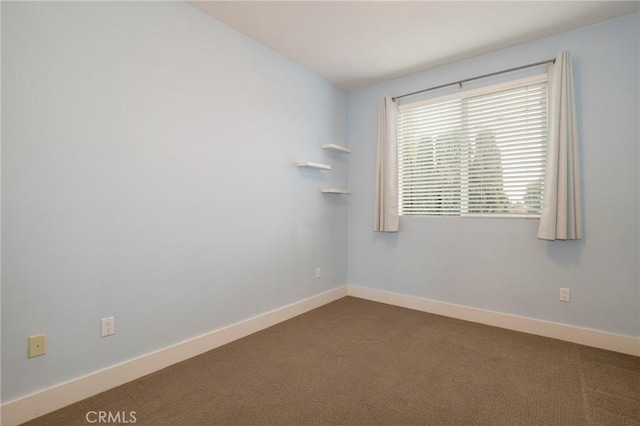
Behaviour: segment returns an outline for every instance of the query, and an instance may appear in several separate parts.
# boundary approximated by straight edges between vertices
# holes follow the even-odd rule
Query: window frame
[[[468,98],[534,84],[547,83],[547,132],[549,123],[549,110],[548,106],[549,98],[548,93],[549,73],[541,73],[530,76],[478,88],[466,90],[435,97],[402,104],[398,105],[399,115],[404,110],[416,108],[454,100]],[[402,212],[402,190],[399,182],[399,187],[398,214],[402,217],[408,217],[421,218],[425,217],[452,218],[478,218],[501,219],[540,219],[541,213],[534,214],[530,213],[465,213],[461,212],[455,215],[447,214],[407,214]],[[398,177],[400,176],[401,164],[398,160]],[[398,136],[400,133],[400,123],[398,120]],[[546,169],[546,157],[545,159],[545,171]]]

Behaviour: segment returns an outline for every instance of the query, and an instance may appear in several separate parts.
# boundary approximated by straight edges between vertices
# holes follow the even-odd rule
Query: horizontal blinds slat
[[[440,193],[449,192],[461,194],[466,191],[472,192],[472,189],[477,188],[481,188],[483,185],[479,183],[466,185],[464,187],[452,183],[440,186],[437,188],[427,185],[408,185],[403,188],[403,193]],[[513,183],[500,186],[499,192],[512,191],[519,194],[523,192],[530,193],[539,192],[539,188],[532,186],[532,182],[520,182],[519,184]],[[487,190],[494,189],[492,185],[485,184]]]
[[[431,154],[432,156],[439,155],[462,155],[463,152],[480,153],[493,150],[492,147],[486,148],[469,144],[466,148],[454,144],[448,145],[437,145],[423,144],[412,146],[401,146],[399,152],[408,158],[414,154]],[[546,144],[546,138],[522,138],[506,142],[498,146],[502,156],[506,155],[508,156],[520,152],[528,152],[545,150]]]
[[[529,182],[536,179],[544,174],[544,169],[540,168],[539,169],[519,172],[503,173],[501,174],[485,172],[487,173],[477,173],[473,172],[457,173],[449,171],[437,172],[432,172],[429,170],[425,170],[425,172],[429,172],[430,176],[425,178],[418,174],[414,174],[402,173],[400,176],[403,182],[409,184],[419,182],[436,183],[441,180],[454,179],[481,179],[488,180],[489,177],[494,176],[498,176],[502,182],[509,183],[520,180]]]
[[[496,167],[486,166],[484,168],[476,167],[471,168],[467,167],[464,171],[460,171],[460,167],[456,167],[453,163],[447,167],[428,167],[422,168],[418,171],[404,171],[398,174],[406,179],[425,180],[433,180],[435,175],[437,178],[449,176],[473,176],[493,174],[507,178],[522,175],[527,175],[532,174],[536,175],[544,173],[544,165],[539,165],[523,167],[503,167],[502,170],[496,170]],[[402,168],[406,168],[406,164],[401,164]],[[424,176],[428,174],[431,176]]]
[[[399,177],[402,214],[459,215],[469,213],[493,214],[540,215],[546,157],[547,105],[547,83],[543,82],[465,98],[463,93],[460,98],[401,110],[398,123],[399,147]]]
[[[403,188],[403,193],[444,193],[448,192],[461,194],[463,191],[460,185],[451,184],[447,185],[439,186],[437,189],[430,186],[422,186],[422,187],[410,185]],[[532,183],[528,182],[529,183],[522,183],[518,185],[514,184],[502,185],[500,191],[506,191],[513,190],[516,192],[523,192],[521,191],[529,192],[528,186]],[[475,187],[480,187],[483,185],[477,185],[472,184],[464,186],[467,191]],[[490,184],[486,188],[493,188]]]
[[[460,110],[464,108],[467,115],[466,119],[472,121],[477,118],[486,115],[494,115],[498,113],[517,114],[524,112],[540,112],[546,110],[546,106],[547,100],[546,96],[530,96],[517,99],[513,99],[506,103],[502,103],[494,105],[475,106],[466,104],[464,105],[451,106],[445,109],[424,109],[418,112],[403,112],[398,122],[401,127],[407,125],[419,123],[430,124],[449,121],[459,117]]]
[[[544,108],[546,107],[546,100],[547,98],[545,93],[539,94],[530,93],[529,95],[520,96],[491,103],[478,103],[474,104],[472,100],[467,100],[465,106],[463,106],[461,101],[457,101],[457,103],[448,105],[444,108],[429,106],[420,108],[415,110],[405,110],[399,118],[400,123],[430,119],[437,120],[441,114],[449,116],[454,112],[464,107],[469,108],[471,115],[476,115],[484,111],[499,110],[518,110],[517,106],[528,105],[539,105]]]
[[[449,143],[431,143],[427,142],[419,143],[409,142],[411,143],[404,143],[399,146],[400,152],[404,152],[409,153],[413,151],[423,151],[427,150],[437,152],[462,152],[467,149],[470,152],[474,152],[478,149],[482,149],[483,143],[481,142],[477,143],[462,139],[458,139]],[[546,144],[546,136],[534,133],[535,132],[528,133],[524,132],[519,135],[515,135],[502,141],[497,146],[501,151],[509,149],[513,147],[517,148],[520,145],[528,146]]]
[[[546,159],[539,153],[531,153],[523,155],[502,157],[502,159],[486,160],[482,162],[475,163],[473,159],[466,162],[467,166],[472,169],[483,166],[497,166],[501,165],[503,170],[507,170],[511,168],[524,168],[543,167]],[[439,158],[434,163],[433,158],[426,160],[417,157],[414,159],[403,158],[399,163],[405,170],[400,174],[422,174],[423,170],[427,170],[431,172],[437,171],[438,169],[449,170],[453,168],[460,169],[463,162],[456,158]]]
[[[424,168],[417,172],[410,172],[404,171],[398,175],[406,182],[415,181],[435,181],[449,177],[470,177],[474,176],[491,175],[501,176],[504,179],[509,180],[519,176],[538,176],[544,173],[544,166],[532,166],[528,168],[512,168],[504,169],[500,172],[490,171],[492,168],[480,169],[473,169],[462,171],[453,167],[446,168]],[[404,165],[400,165],[405,169]],[[430,176],[425,176],[426,173]]]
[[[464,97],[464,92],[460,94],[460,98],[450,100],[438,103],[437,102],[410,108],[403,107],[402,116],[419,114],[430,110],[442,108],[459,103],[461,99],[465,99],[470,105],[484,105],[503,101],[519,97],[533,96],[537,94],[546,97],[546,82],[542,83],[523,86],[518,89],[509,89],[487,94],[468,97]]]
[[[425,130],[429,130],[431,134],[425,135],[433,138],[449,136],[453,134],[463,134],[467,132],[473,132],[475,128],[479,128],[492,124],[492,130],[496,131],[507,128],[528,123],[533,126],[546,123],[546,108],[535,111],[530,110],[519,113],[511,113],[509,117],[505,117],[504,114],[486,114],[481,117],[470,117],[466,121],[466,128],[455,127],[460,125],[461,120],[457,117],[453,117],[445,120],[418,120],[405,123],[400,123],[399,133],[404,135],[417,134],[424,134]]]
[[[435,192],[447,190],[452,190],[461,193],[465,190],[485,186],[492,188],[496,187],[495,182],[491,183],[487,182],[476,182],[466,183],[462,186],[460,182],[447,182],[443,183],[437,187],[434,187],[428,183],[422,182],[409,183],[403,182],[405,185],[402,192],[415,191]],[[537,184],[538,180],[534,179],[529,181],[512,182],[506,182],[499,186],[500,190],[513,190],[520,191],[539,190]]]
[[[472,135],[486,126],[491,124],[494,131],[499,131],[520,125],[528,124],[533,127],[546,124],[546,109],[539,111],[526,111],[521,114],[512,114],[508,117],[501,115],[492,116],[486,115],[476,120],[464,120],[465,128],[460,127],[462,122],[457,118],[449,120],[444,120],[436,122],[416,121],[400,125],[398,133],[404,136],[419,135],[435,140],[456,135]]]

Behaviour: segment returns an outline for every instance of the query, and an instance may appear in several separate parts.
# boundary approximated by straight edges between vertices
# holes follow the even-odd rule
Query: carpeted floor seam
[[[593,424],[591,417],[589,400],[587,395],[586,388],[587,390],[584,368],[584,363],[583,358],[581,353],[579,352],[578,358],[580,378],[580,382],[581,392],[583,400],[583,404],[584,414],[588,425],[592,426]]]

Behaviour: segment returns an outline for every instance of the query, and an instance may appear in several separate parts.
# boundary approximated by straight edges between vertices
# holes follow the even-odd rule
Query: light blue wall
[[[321,151],[320,144],[330,142],[346,145],[346,95],[322,79],[182,2],[62,3],[2,3],[2,398],[4,402],[346,284],[347,208],[344,197],[320,194],[320,187],[346,185],[346,157]],[[27,360],[27,337],[47,332],[49,344],[48,355]],[[335,167],[331,172],[303,172],[293,165],[298,160],[328,161]],[[116,336],[100,339],[100,317],[116,316]],[[323,267],[323,279],[315,280],[315,266]]]
[[[2,3],[2,401],[8,401],[347,283],[347,253],[350,283],[481,308],[638,336],[640,320],[638,278],[639,157],[638,102],[639,47],[638,14],[415,75],[349,94],[345,94],[317,76],[182,3]],[[584,180],[585,240],[553,244],[535,239],[537,221],[442,218],[402,218],[399,235],[382,235],[371,232],[378,98],[550,57],[562,50],[572,51],[576,75]],[[50,350],[45,357],[26,359],[28,335],[48,333]],[[331,162],[332,172],[301,171],[292,164],[299,159]],[[118,333],[104,340],[99,337],[99,318],[115,315]],[[319,194],[320,186],[344,186],[348,178],[350,190],[348,218],[345,197]],[[320,143],[346,143],[347,134],[352,156],[322,152]],[[571,304],[557,301],[559,286],[572,288]],[[316,265],[324,268],[321,281],[314,278]]]
[[[351,93],[348,98],[349,144],[353,152],[349,165],[349,185],[353,192],[349,206],[349,283],[452,303],[634,336],[640,336],[639,249],[639,97],[639,16],[635,14],[604,23],[431,70]],[[547,242],[536,239],[538,220],[417,217],[401,217],[399,234],[377,234],[372,232],[378,100],[384,95],[397,95],[456,80],[554,57],[565,49],[573,54],[582,163],[585,239],[575,242]],[[569,305],[558,301],[559,287],[570,287],[572,299]]]

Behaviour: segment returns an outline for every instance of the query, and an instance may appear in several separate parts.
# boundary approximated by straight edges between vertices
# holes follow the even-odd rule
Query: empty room
[[[1,1],[1,212],[0,425],[333,425],[640,426],[640,1],[357,1],[216,1],[7,1]]]

